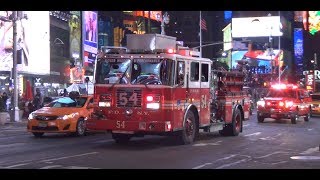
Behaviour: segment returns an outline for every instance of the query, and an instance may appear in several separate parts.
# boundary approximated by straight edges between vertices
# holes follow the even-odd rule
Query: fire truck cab
[[[183,47],[176,46],[176,38],[157,34],[147,34],[137,35],[127,35],[127,49],[109,49],[99,54],[95,66],[95,78],[94,91],[95,104],[93,113],[87,120],[87,128],[91,130],[104,130],[112,133],[113,139],[118,143],[128,142],[131,137],[149,135],[173,135],[178,137],[183,144],[191,144],[201,129],[205,132],[219,131],[221,134],[237,136],[242,130],[242,121],[249,118],[249,96],[242,90],[244,74],[240,72],[231,72],[224,70],[213,70],[211,59],[199,57],[199,52]]]
[[[273,84],[269,90],[268,94],[257,102],[257,119],[260,123],[264,122],[264,118],[273,118],[277,120],[282,118],[286,118],[291,119],[291,124],[296,124],[299,117],[303,117],[305,121],[309,121],[312,112],[311,107],[311,99],[308,93],[305,89],[298,88],[296,85],[290,84]]]

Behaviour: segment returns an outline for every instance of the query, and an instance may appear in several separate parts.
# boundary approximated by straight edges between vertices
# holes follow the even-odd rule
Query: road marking
[[[261,134],[261,132],[257,132],[255,133],[244,135],[246,137],[250,136],[259,135]]]
[[[23,164],[18,164],[5,167],[7,168],[11,168],[23,166],[30,164],[31,163],[21,163]]]
[[[103,140],[92,142],[95,143],[102,143],[113,142],[115,140],[112,139],[108,139],[110,140]]]
[[[279,161],[281,162],[271,163],[273,165],[280,164],[288,162],[289,161]]]
[[[223,141],[216,141],[218,142],[210,143],[199,143],[191,145],[193,146],[200,146],[213,145],[222,145],[218,143],[221,143]]]
[[[231,166],[245,162],[249,161],[247,160],[249,159],[242,159],[238,161],[236,161],[232,163],[225,164],[216,168],[216,169],[220,169]]]
[[[246,124],[244,125],[242,126],[244,127],[249,126],[251,124]]]
[[[213,164],[211,163],[205,163],[205,164],[197,166],[191,169],[199,169],[204,167],[205,166]]]
[[[310,148],[303,152],[299,153],[300,154],[311,154],[315,152],[318,152],[319,151],[319,147],[314,147],[316,148]]]
[[[62,167],[62,165],[54,165],[50,166],[46,166],[39,169],[49,169],[53,168]]]
[[[259,159],[268,157],[275,154],[289,154],[289,152],[277,151],[263,156],[257,157],[255,157],[255,159]]]
[[[76,157],[84,156],[89,155],[96,154],[99,152],[89,152],[91,153],[77,154],[79,155],[68,156],[57,158],[48,159],[40,161],[41,162],[56,161],[58,160],[71,158]]]
[[[88,167],[74,166],[69,166],[62,169],[100,169],[98,168]]]
[[[294,156],[290,157],[291,159],[296,160],[320,160],[320,156]]]
[[[311,128],[309,129],[308,130],[308,131],[312,131],[314,129]]]
[[[25,145],[27,143],[11,143],[13,144],[0,145],[0,148],[5,148],[17,146]]]

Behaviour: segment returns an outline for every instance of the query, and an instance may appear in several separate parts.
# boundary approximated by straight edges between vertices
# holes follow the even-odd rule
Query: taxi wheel
[[[84,119],[80,118],[77,123],[75,135],[80,136],[81,136],[85,135],[86,131],[86,125]]]
[[[44,132],[33,132],[33,135],[36,137],[42,137],[44,134]]]

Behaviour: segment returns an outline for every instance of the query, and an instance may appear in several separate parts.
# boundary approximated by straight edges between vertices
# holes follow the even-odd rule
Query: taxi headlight
[[[31,120],[35,118],[35,117],[34,113],[30,113],[28,117],[28,120]]]
[[[69,119],[73,118],[79,114],[80,113],[74,113],[66,115],[62,116],[59,116],[58,119],[66,120]]]

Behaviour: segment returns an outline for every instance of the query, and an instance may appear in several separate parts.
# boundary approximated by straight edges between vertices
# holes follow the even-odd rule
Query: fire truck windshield
[[[131,83],[134,84],[143,84],[162,85],[173,85],[174,65],[174,61],[169,59],[144,58],[139,58],[141,59],[134,59],[133,62],[131,79]]]
[[[113,58],[106,59],[98,59],[96,67],[95,82],[98,84],[116,84],[114,83],[127,84],[129,83],[134,84],[157,85],[168,85],[170,86],[174,84],[174,61],[169,59],[149,58],[134,58],[133,60],[121,58],[117,59]],[[125,75],[122,74],[126,71]]]
[[[128,78],[123,73],[127,70],[126,74],[130,73],[129,72],[128,68],[130,64],[131,59],[118,59],[112,58],[114,59],[98,59],[98,61],[96,67],[96,73],[95,77],[96,83],[101,84],[112,84],[116,83],[125,84],[129,83]],[[123,77],[123,78],[120,77],[124,76]]]
[[[291,89],[284,89],[278,90],[274,89],[270,89],[270,90],[266,97],[281,97],[292,98],[296,98],[296,91],[295,91]]]

